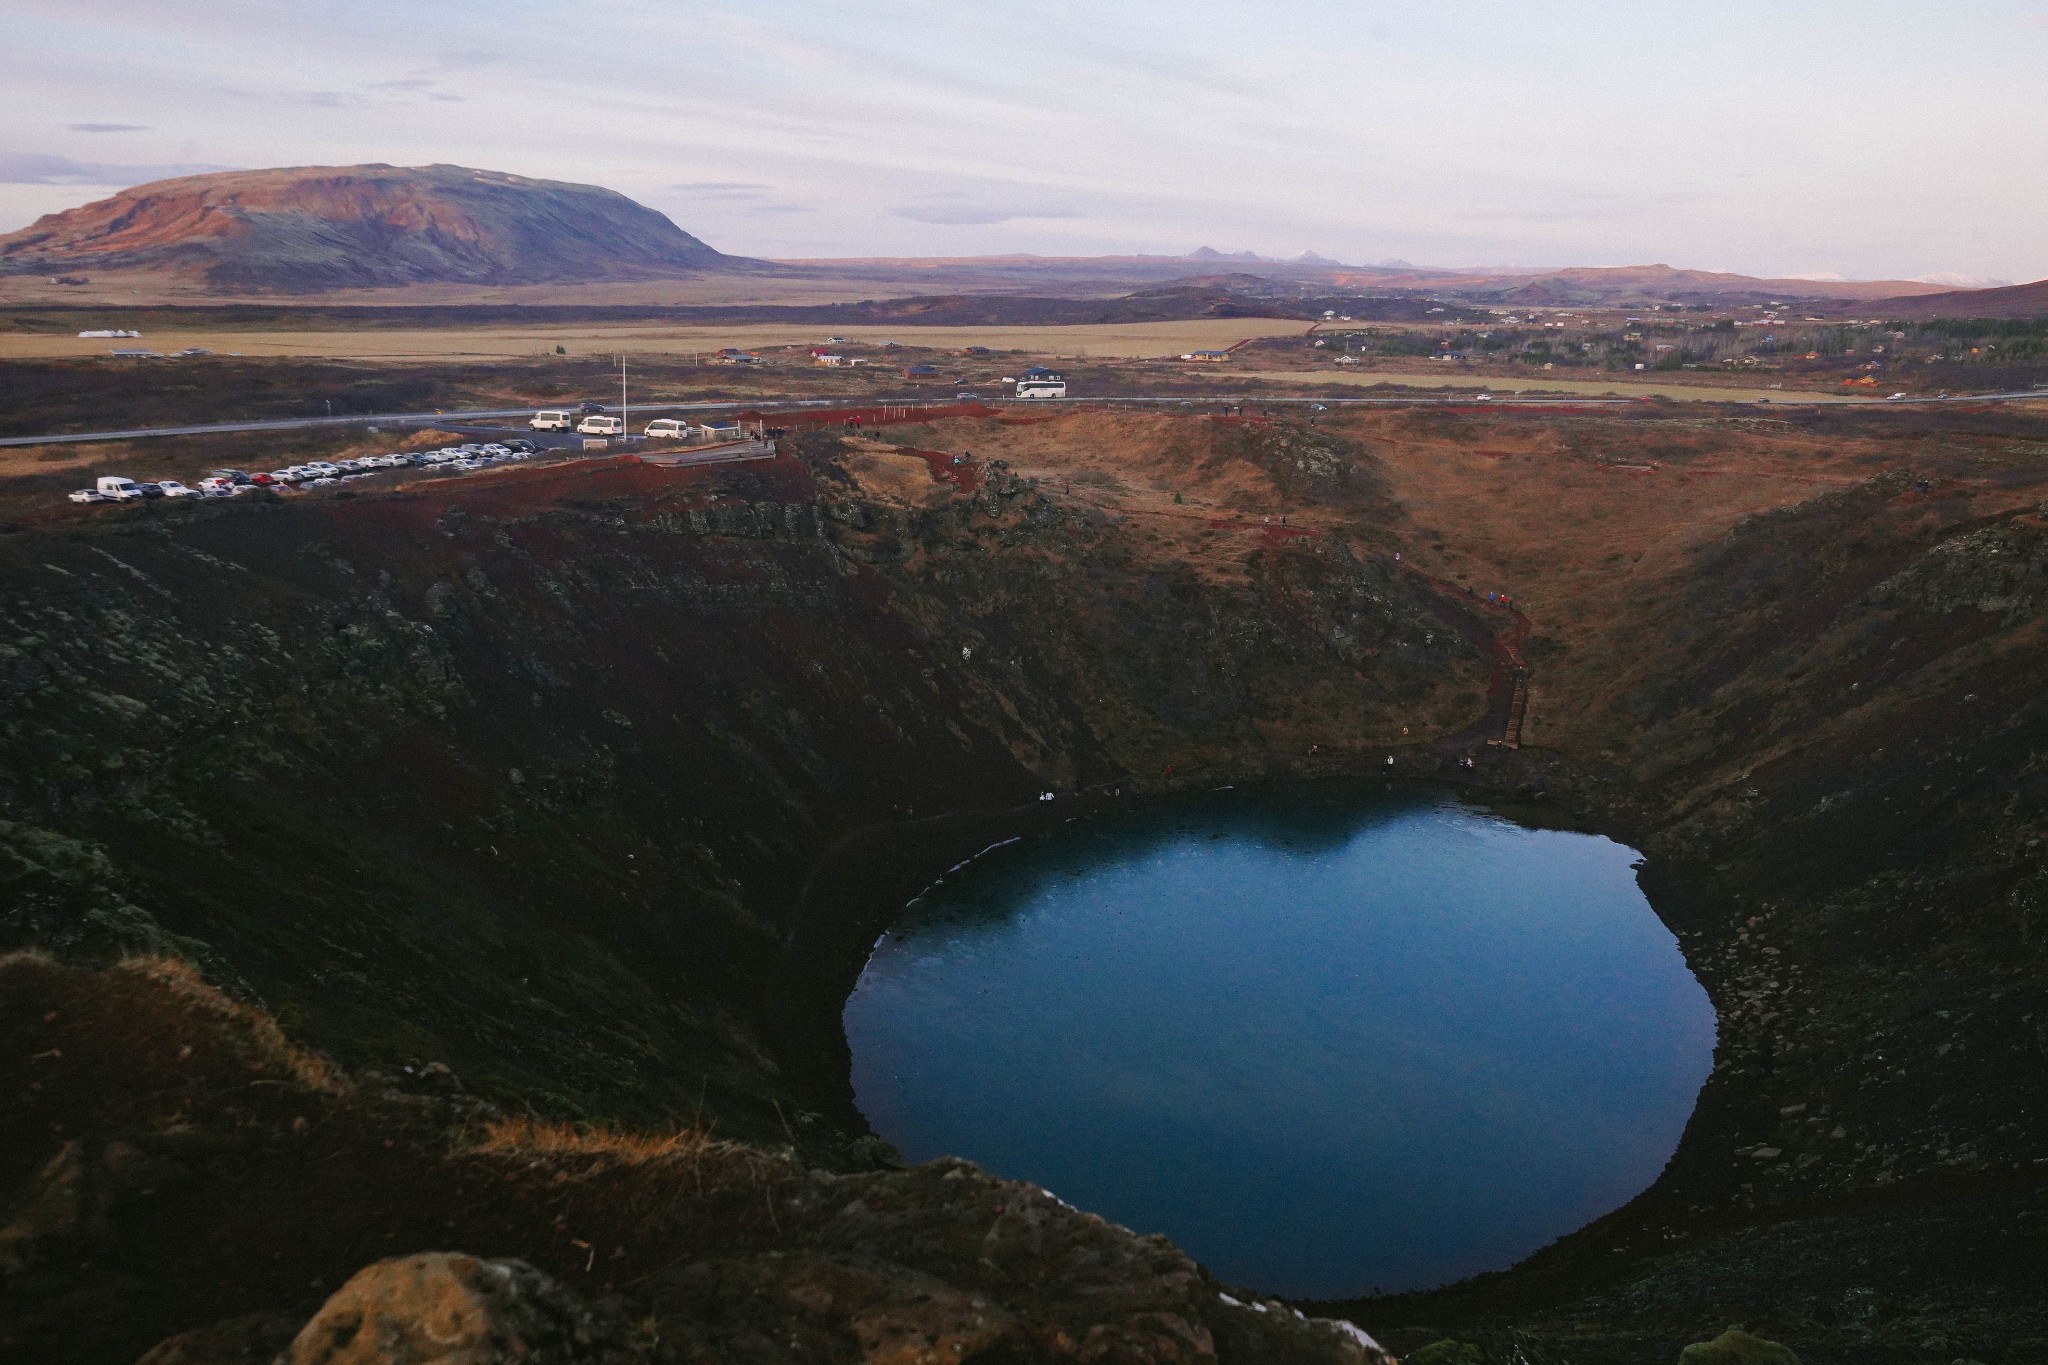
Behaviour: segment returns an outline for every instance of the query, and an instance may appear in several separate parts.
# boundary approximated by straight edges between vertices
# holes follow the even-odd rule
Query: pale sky
[[[0,232],[140,181],[214,167],[444,162],[609,186],[656,208],[723,251],[761,256],[1178,253],[1197,247],[1435,264],[1611,265],[1656,262],[1758,274],[2039,279],[2048,267],[2048,0],[1432,0],[1090,0],[732,0],[0,0]]]

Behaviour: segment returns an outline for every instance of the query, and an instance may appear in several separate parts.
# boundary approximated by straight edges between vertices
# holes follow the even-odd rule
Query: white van
[[[575,418],[573,413],[563,410],[542,410],[536,412],[529,422],[529,428],[538,431],[568,431],[574,423]]]
[[[142,490],[132,479],[119,476],[99,476],[96,481],[96,491],[104,497],[115,500],[132,500],[144,497]]]
[[[623,435],[625,430],[623,420],[617,416],[594,414],[585,417],[577,424],[576,431],[581,435],[610,436]]]
[[[659,418],[649,423],[643,432],[647,437],[675,439],[686,437],[689,429],[688,423],[684,419],[670,418]]]

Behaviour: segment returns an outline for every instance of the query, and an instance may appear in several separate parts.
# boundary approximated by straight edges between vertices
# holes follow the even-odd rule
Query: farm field
[[[896,340],[910,347],[948,349],[975,345],[1058,357],[1145,358],[1177,355],[1188,350],[1228,347],[1241,339],[1299,334],[1305,324],[1287,319],[1204,319],[1178,321],[1052,326],[846,326],[830,328],[811,323],[674,326],[644,323],[463,327],[412,330],[350,329],[283,331],[210,326],[147,332],[141,339],[117,342],[58,335],[0,334],[0,359],[100,358],[116,347],[145,348],[167,354],[193,346],[221,354],[386,361],[519,358],[550,354],[560,345],[572,354],[617,352],[676,355],[714,351],[727,346],[750,348],[820,344],[828,334],[847,337],[850,347]]]

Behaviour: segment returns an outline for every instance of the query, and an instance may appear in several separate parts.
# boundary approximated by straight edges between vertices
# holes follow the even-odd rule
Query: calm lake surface
[[[1280,1293],[1326,1296],[1428,1286],[1501,1266],[1617,1207],[1652,1182],[1673,1150],[1710,1067],[1715,1025],[1710,1003],[1634,882],[1634,851],[1601,837],[1522,828],[1439,795],[1319,785],[1285,790],[1227,791],[1064,826],[990,851],[931,887],[879,943],[844,1012],[858,1103],[874,1127],[913,1161],[958,1154],[1142,1232],[1164,1232],[1226,1280]]]

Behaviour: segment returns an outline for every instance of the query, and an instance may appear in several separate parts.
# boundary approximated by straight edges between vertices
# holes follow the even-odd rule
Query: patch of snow
[[[1336,1329],[1367,1349],[1385,1355],[1385,1348],[1367,1333],[1350,1321],[1342,1319],[1329,1320]]]

